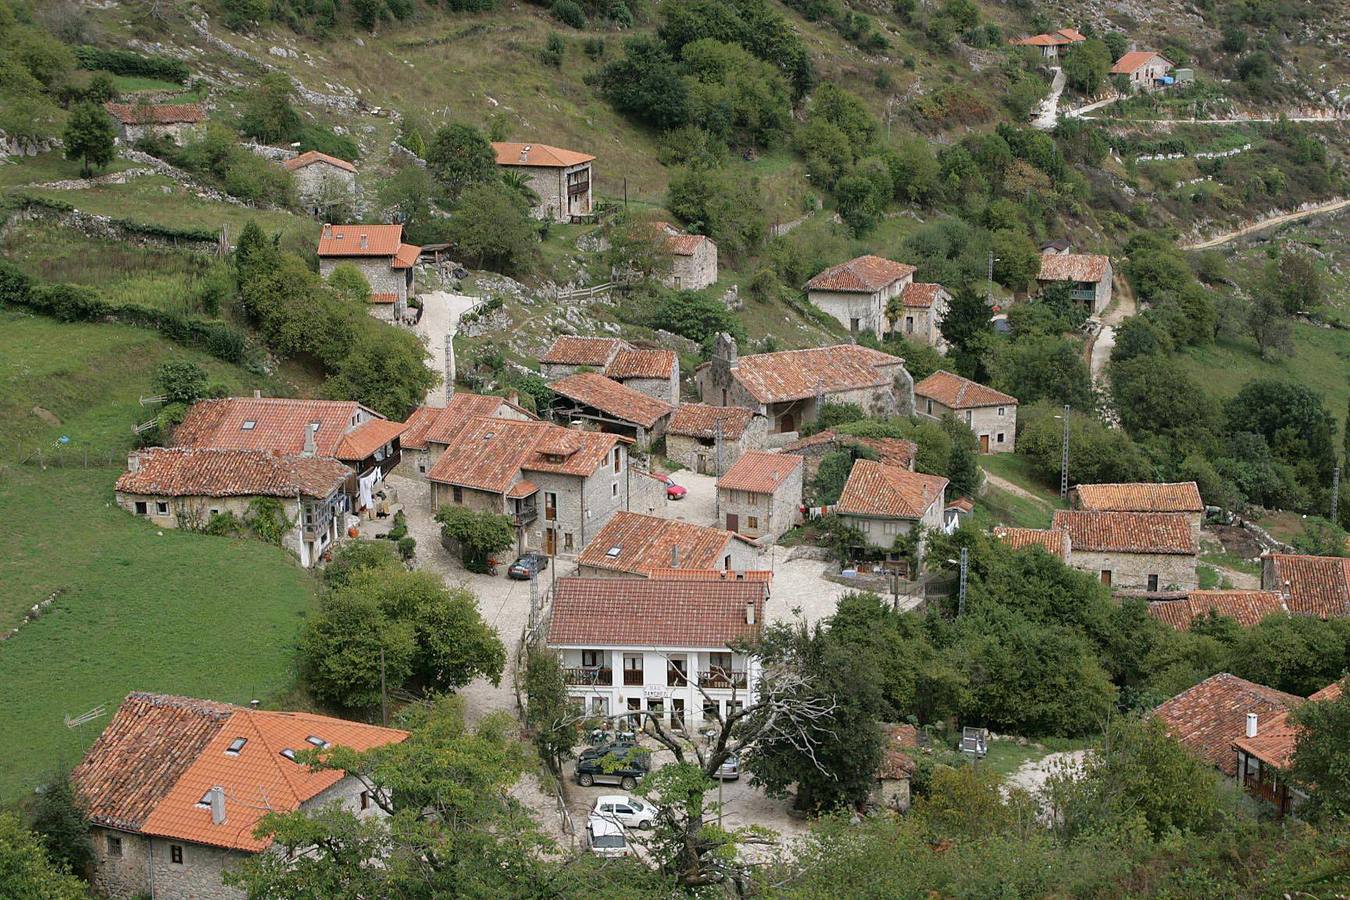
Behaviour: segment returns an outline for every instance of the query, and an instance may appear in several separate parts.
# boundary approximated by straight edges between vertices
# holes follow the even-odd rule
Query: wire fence
[[[35,447],[16,447],[0,459],[0,468],[9,465],[31,466],[43,469],[52,468],[125,468],[127,456],[126,450],[90,448],[71,448],[58,445],[44,445]]]

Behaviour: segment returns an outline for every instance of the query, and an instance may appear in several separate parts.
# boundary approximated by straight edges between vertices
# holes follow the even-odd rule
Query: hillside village
[[[213,0],[152,3],[0,0],[0,419],[0,502],[15,530],[0,576],[0,898],[530,897],[1343,896],[1350,891],[1350,472],[1350,79],[1348,10],[1330,1],[1160,4],[674,0]]]

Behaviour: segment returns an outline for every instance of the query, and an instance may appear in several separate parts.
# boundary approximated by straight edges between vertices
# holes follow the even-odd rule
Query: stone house
[[[1198,588],[1196,568],[1198,547],[1186,516],[1180,513],[1101,512],[1080,510],[1057,510],[1054,515],[1051,527],[1068,532],[1071,549],[1070,566],[1099,577],[1102,583],[1117,591],[1156,593],[1194,590]]]
[[[152,448],[129,453],[127,471],[115,482],[115,500],[120,507],[163,528],[204,528],[216,514],[231,515],[242,522],[251,512],[255,502],[267,497],[278,502],[286,521],[292,523],[280,541],[283,547],[296,554],[303,568],[315,565],[344,534],[347,500],[343,489],[354,471],[336,459],[307,455],[278,455],[262,450]]]
[[[100,895],[116,898],[152,897],[172,900],[244,900],[245,891],[222,884],[221,875],[259,853],[275,852],[270,838],[256,837],[253,830],[266,813],[316,810],[336,804],[362,819],[386,816],[373,785],[340,771],[312,770],[294,757],[298,751],[338,745],[361,751],[405,740],[408,732],[301,712],[270,711],[169,695],[136,692],[128,695],[104,730],[71,774],[72,784],[86,805],[93,850],[91,884]]]
[[[594,430],[610,432],[632,439],[640,447],[645,447],[664,434],[666,424],[674,409],[672,405],[594,372],[580,372],[549,384],[556,396],[550,413],[556,420],[581,423]]]
[[[686,233],[667,222],[657,222],[653,224],[657,231],[663,250],[671,255],[671,271],[664,279],[665,285],[677,290],[700,290],[714,284],[718,277],[718,253],[716,243],[706,236]]]
[[[540,201],[530,210],[533,218],[567,223],[593,214],[592,155],[541,144],[494,142],[492,146],[499,168],[523,175]]]
[[[980,453],[996,453],[1013,452],[1015,445],[1017,408],[1018,400],[1012,396],[944,370],[939,370],[914,386],[918,414],[934,419],[950,414],[966,424],[978,438]]]
[[[1068,532],[1062,529],[1039,529],[999,526],[993,529],[994,537],[1014,550],[1021,550],[1033,547],[1037,547],[1067,563],[1071,561],[1071,550]]]
[[[922,744],[926,744],[925,735],[914,726],[906,723],[899,724],[887,723],[881,725],[885,740],[882,757],[871,798],[874,805],[899,812],[906,812],[911,804],[911,779],[917,768],[914,757]]]
[[[1272,805],[1279,816],[1297,812],[1309,796],[1289,776],[1289,770],[1303,729],[1289,718],[1290,709],[1276,711],[1267,716],[1255,712],[1247,716],[1244,730],[1232,744],[1236,754],[1236,780],[1250,794]],[[1339,700],[1348,684],[1343,678],[1308,696],[1308,703],[1333,702]]]
[[[1130,92],[1137,92],[1143,90],[1154,90],[1170,82],[1168,75],[1175,65],[1156,51],[1128,51],[1111,67],[1109,74],[1116,76],[1125,76]]]
[[[450,395],[444,407],[420,406],[408,417],[401,439],[402,460],[399,467],[399,474],[413,478],[426,479],[426,474],[464,426],[475,418],[497,418],[518,421],[537,421],[537,417],[521,406],[512,398],[480,395],[463,391],[456,391]]]
[[[876,455],[878,461],[888,465],[913,471],[918,448],[916,443],[904,439],[860,437],[836,432],[832,430],[824,430],[815,434],[784,445],[780,451],[804,457],[805,465],[805,479],[809,481],[814,478],[824,457],[832,453],[863,446]]]
[[[852,335],[871,334],[879,340],[887,322],[886,310],[891,299],[899,296],[912,279],[916,267],[868,254],[825,270],[808,281],[805,287],[809,301],[841,323]]]
[[[678,405],[668,422],[666,432],[666,457],[699,474],[720,475],[748,450],[764,448],[767,438],[768,418],[742,407],[722,407],[696,403]],[[717,441],[719,424],[721,432],[720,471]]]
[[[799,426],[816,421],[823,403],[853,403],[870,416],[909,415],[914,409],[914,386],[901,358],[853,344],[740,356],[735,339],[724,333],[715,338],[711,360],[697,368],[695,377],[703,404],[744,407],[769,418],[769,445],[796,440]]]
[[[540,360],[541,375],[547,379],[560,379],[588,370],[596,370],[605,376],[630,388],[673,406],[679,404],[680,386],[680,367],[678,354],[671,350],[638,348],[618,338],[586,337],[563,335],[557,338]]]
[[[371,287],[371,312],[379,318],[398,320],[405,315],[408,297],[413,296],[413,274],[421,248],[402,242],[402,225],[362,224],[337,225],[324,224],[317,249],[321,275],[327,279],[340,264],[352,264],[365,276]]]
[[[1028,46],[1037,48],[1043,59],[1055,60],[1066,50],[1074,44],[1085,41],[1086,37],[1075,29],[1069,28],[1064,28],[1052,33],[1046,33],[1009,40],[1009,44],[1015,46]]]
[[[1190,526],[1194,540],[1199,543],[1204,504],[1196,483],[1190,481],[1177,483],[1130,483],[1080,484],[1069,490],[1070,508],[1085,510],[1148,513],[1177,513],[1185,516]]]
[[[1286,554],[1262,554],[1262,586],[1263,590],[1280,592],[1290,612],[1325,619],[1350,616],[1350,558]]]
[[[427,473],[433,511],[450,504],[509,516],[516,531],[517,551],[538,550],[550,556],[579,553],[616,513],[629,508],[630,480],[637,476],[629,465],[626,441],[616,435],[562,428],[549,423],[498,418],[476,418],[463,425]]]
[[[356,167],[350,162],[312,150],[283,161],[283,167],[292,173],[299,201],[314,217],[328,218],[330,210],[345,207],[355,211],[357,203]]]
[[[168,138],[180,145],[200,139],[204,134],[206,115],[204,108],[199,104],[133,104],[108,102],[103,106],[116,122],[119,143],[133,144],[145,137]]]
[[[943,525],[944,495],[948,482],[947,478],[915,472],[865,459],[856,459],[833,512],[842,518],[845,523],[858,529],[864,540],[864,550],[879,551],[888,558],[892,558],[895,541],[917,528],[940,530]],[[923,558],[924,546],[921,542],[918,557]]]
[[[1111,302],[1113,270],[1110,257],[1103,255],[1049,252],[1041,254],[1040,268],[1035,279],[1041,290],[1050,283],[1068,282],[1071,299],[1088,304],[1090,315],[1099,315]]]
[[[803,492],[803,457],[788,454],[751,450],[744,453],[717,482],[718,509],[727,530],[755,539],[767,537],[769,544],[799,523]]]
[[[632,345],[622,339],[603,337],[586,337],[574,335],[560,335],[539,359],[541,376],[548,380],[564,378],[584,369],[603,371],[614,359],[621,350],[632,349]]]
[[[900,318],[889,322],[892,333],[900,333],[907,339],[931,346],[945,354],[949,346],[940,331],[940,325],[946,313],[952,297],[940,284],[911,282],[905,286],[900,296]]]
[[[570,703],[587,715],[657,718],[666,726],[692,733],[704,723],[715,724],[753,698],[760,667],[758,659],[740,649],[760,634],[772,579],[769,572],[715,572],[669,569],[644,580],[578,577],[558,578],[551,602],[547,645],[560,653]]]
[[[1148,615],[1178,630],[1188,630],[1195,620],[1204,618],[1211,613],[1233,618],[1242,626],[1249,627],[1256,624],[1269,615],[1287,613],[1288,609],[1281,594],[1277,591],[1241,590],[1194,590],[1175,598],[1149,600]]]
[[[578,557],[578,575],[599,578],[651,578],[653,571],[667,568],[727,572],[742,572],[756,569],[759,561],[759,550],[752,541],[730,531],[691,524],[686,522],[622,511],[615,514]]]

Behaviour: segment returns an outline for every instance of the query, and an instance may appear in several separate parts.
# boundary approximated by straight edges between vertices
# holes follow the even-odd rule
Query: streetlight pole
[[[964,614],[967,586],[968,560],[968,548],[962,547],[960,553],[959,591],[958,594],[958,618]]]
[[[1063,435],[1061,464],[1060,497],[1062,501],[1066,499],[1068,487],[1069,448],[1070,430],[1070,407],[1067,403],[1063,408]]]

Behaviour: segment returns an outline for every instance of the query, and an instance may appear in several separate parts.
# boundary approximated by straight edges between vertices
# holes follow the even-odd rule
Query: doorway
[[[726,519],[726,530],[733,532],[738,532],[739,528],[739,518],[738,514],[728,513]]]
[[[779,431],[783,433],[791,432],[795,431],[795,416],[791,413],[784,413],[779,420]]]
[[[552,556],[556,555],[556,530],[552,528],[548,528],[544,530],[545,538],[545,551],[548,556]]]
[[[989,435],[983,433],[979,438],[979,442],[980,452],[983,454],[988,454],[990,447]]]

